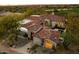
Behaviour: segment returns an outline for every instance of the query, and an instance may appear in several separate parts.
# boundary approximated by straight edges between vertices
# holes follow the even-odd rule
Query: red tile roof
[[[59,41],[61,33],[58,31],[52,31],[51,34],[50,39],[57,43],[59,43]]]
[[[39,15],[39,17],[37,16],[30,16],[29,19],[34,20],[40,20],[41,19]]]
[[[52,21],[61,22],[65,22],[65,17],[56,15],[48,15],[48,17],[46,17]]]
[[[43,26],[43,29],[37,33],[40,38],[45,39],[49,38],[51,33],[49,28],[44,27],[46,28],[44,28]]]
[[[57,43],[57,44],[60,43],[60,39],[59,41],[60,37],[60,32],[56,31],[52,31],[52,29],[50,29],[47,27],[42,27],[44,28],[37,33],[36,34],[37,37],[37,34],[40,39],[50,39]]]
[[[49,39],[49,38],[57,43],[59,43],[60,33],[61,32],[55,31],[50,31],[52,30],[47,27],[43,26],[43,27],[44,28],[39,31],[37,30],[41,27],[42,27],[41,23],[45,20],[44,19],[48,18],[49,19],[52,21],[56,21],[59,22],[57,21],[64,22],[65,20],[65,18],[60,16],[54,15],[44,15],[46,16],[42,15],[40,17],[36,17],[34,16],[30,17],[31,21],[32,19],[33,21],[25,25],[24,26],[32,32],[38,31],[36,34],[37,35],[41,38],[44,39]]]
[[[40,18],[45,19],[50,19],[48,20],[59,22],[57,21],[61,22],[65,22],[65,17],[56,15],[48,14],[50,15],[45,14],[40,16],[42,17]]]
[[[33,32],[37,31],[39,28],[40,27],[42,26],[34,23],[29,26],[27,27],[26,28]]]
[[[29,23],[22,25],[22,26],[27,28],[29,26],[34,22],[29,22]]]

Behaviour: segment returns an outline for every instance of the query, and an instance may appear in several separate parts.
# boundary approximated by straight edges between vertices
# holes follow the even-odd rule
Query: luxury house
[[[66,22],[65,24],[66,19],[62,16],[54,15],[50,14],[48,15],[32,15],[27,19],[29,19],[31,20],[27,22],[23,24],[22,23],[22,27],[26,28],[27,29],[29,33],[27,33],[28,37],[33,41],[33,45],[37,44],[38,45],[46,48],[53,49],[51,48],[56,48],[57,45],[63,43],[64,40],[61,36],[61,31],[58,30],[62,29],[64,32],[64,30],[66,26]]]

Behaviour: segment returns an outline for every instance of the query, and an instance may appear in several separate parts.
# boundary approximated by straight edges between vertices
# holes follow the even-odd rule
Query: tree
[[[79,38],[78,40],[79,36],[79,19],[78,21],[79,17],[78,13],[74,12],[71,13],[69,13],[68,16],[68,21],[67,30],[69,30],[70,34],[71,39],[72,37],[72,44],[75,45],[79,45]]]
[[[17,33],[17,28],[21,25],[17,22],[23,19],[23,17],[15,15],[9,15],[11,16],[6,16],[0,17],[0,39],[4,40],[2,39],[4,39],[8,41],[8,43],[14,44],[13,43],[15,42]]]

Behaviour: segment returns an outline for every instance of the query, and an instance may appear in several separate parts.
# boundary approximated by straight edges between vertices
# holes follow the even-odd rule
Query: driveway
[[[8,54],[21,54],[18,52],[13,48],[11,48],[7,46],[0,44],[0,52],[6,52]]]
[[[31,48],[32,46],[32,41],[31,41],[25,45],[21,47],[17,48],[16,49],[17,52],[25,54],[29,54],[28,48]]]

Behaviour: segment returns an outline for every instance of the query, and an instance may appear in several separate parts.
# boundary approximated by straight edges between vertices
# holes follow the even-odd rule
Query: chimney
[[[55,15],[54,11],[53,10],[52,15]]]

